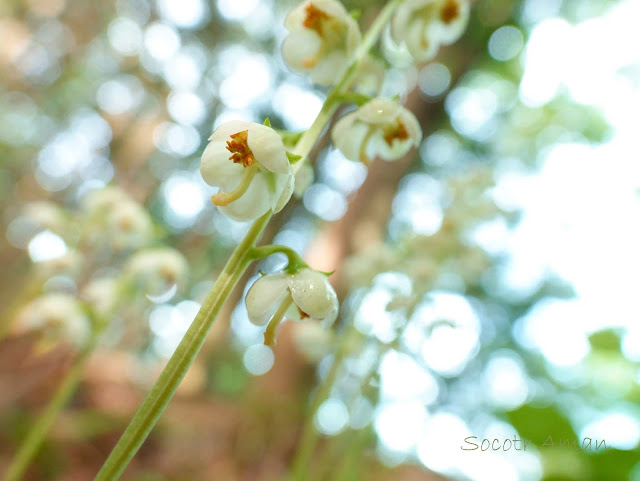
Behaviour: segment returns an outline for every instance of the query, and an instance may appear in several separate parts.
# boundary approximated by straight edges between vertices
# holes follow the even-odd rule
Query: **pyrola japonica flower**
[[[14,335],[37,330],[41,335],[41,347],[47,348],[59,341],[67,342],[77,347],[83,347],[87,342],[91,334],[91,324],[80,303],[73,297],[67,294],[51,293],[38,298],[26,305],[17,316],[16,323],[13,329]]]
[[[85,215],[84,223],[86,240],[93,246],[107,246],[117,250],[136,249],[148,244],[153,236],[153,224],[149,214],[144,207],[136,202],[124,191],[117,187],[110,186],[89,192],[83,199],[83,211]]]
[[[150,296],[161,296],[169,290],[176,289],[185,281],[188,273],[188,266],[187,262],[179,252],[170,248],[163,247],[143,250],[132,256],[128,261],[125,267],[125,276],[133,285],[142,289]]]
[[[308,268],[301,268],[296,274],[282,273],[265,275],[257,280],[250,289],[246,297],[246,305],[249,319],[254,325],[262,326],[271,323],[275,320],[276,324],[284,317],[294,321],[308,319],[323,321],[324,325],[330,325],[335,321],[338,311],[338,301],[337,296],[326,275]]]
[[[453,43],[463,34],[469,18],[470,4],[469,0],[407,0],[398,9],[392,21],[391,33],[393,38],[396,42],[404,44],[416,61],[426,61],[432,59],[436,54],[440,45],[447,45]]]
[[[209,184],[220,188],[221,192],[212,196],[212,202],[219,207],[221,212],[231,218],[240,221],[246,221],[258,218],[271,209],[275,213],[281,210],[290,198],[293,191],[294,177],[281,137],[271,128],[257,123],[241,121],[231,121],[220,125],[209,138],[210,142],[202,155],[201,172],[203,179]]]
[[[283,57],[288,66],[294,70],[309,74],[313,82],[322,85],[331,85],[346,69],[361,39],[361,34],[357,23],[340,2],[333,0],[307,0],[291,11],[285,20],[285,25],[290,32],[284,41],[282,49]]]
[[[395,160],[403,156],[414,146],[418,145],[422,136],[420,125],[415,117],[411,112],[394,101],[387,99],[377,98],[368,102],[357,110],[346,115],[337,122],[332,131],[332,139],[334,144],[348,159],[368,164],[373,157],[379,156],[385,160]]]

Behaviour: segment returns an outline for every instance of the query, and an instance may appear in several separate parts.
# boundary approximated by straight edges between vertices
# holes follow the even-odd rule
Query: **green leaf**
[[[290,164],[293,164],[299,161],[302,157],[302,156],[294,154],[288,151],[286,151],[286,154]]]
[[[542,446],[550,435],[554,441],[561,439],[578,439],[570,423],[554,406],[539,408],[526,405],[506,414],[509,421],[516,429],[522,437],[529,440],[538,446]]]
[[[269,117],[266,117],[263,123],[263,125],[268,126],[266,127],[271,127],[271,123]]]
[[[620,352],[620,337],[617,331],[613,329],[604,329],[594,333],[589,336],[589,342],[594,349],[605,351],[613,351]]]

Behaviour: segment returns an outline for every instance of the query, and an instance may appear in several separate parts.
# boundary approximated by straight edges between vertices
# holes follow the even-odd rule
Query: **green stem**
[[[315,395],[303,426],[301,438],[291,469],[291,481],[304,481],[318,440],[318,433],[314,426],[314,421],[315,415],[324,401],[328,399],[332,388],[336,380],[342,362],[352,342],[359,335],[351,323],[347,328],[349,332],[344,332],[340,337],[340,343],[336,349],[331,367],[327,375],[319,387]]]
[[[97,475],[94,481],[115,481],[119,478],[152,429],[175,392],[182,379],[193,362],[216,318],[231,292],[248,266],[251,259],[251,252],[271,217],[271,211],[254,222],[244,238],[236,248],[213,287],[184,337],[128,426]],[[358,67],[376,41],[394,11],[402,0],[392,0],[381,12],[366,35],[356,54],[352,63],[338,83],[329,93],[321,110],[309,129],[302,134],[292,152],[303,157],[293,167],[294,173],[300,168],[340,104],[340,97],[346,92],[354,78]]]
[[[203,344],[207,335],[224,304],[249,264],[251,251],[273,214],[269,212],[254,222],[241,242],[237,246],[204,302],[191,325],[154,385],[95,478],[100,481],[118,479],[148,435],[172,397]]]
[[[96,347],[102,330],[98,329],[93,335],[89,343],[76,358],[72,366],[45,409],[22,442],[7,471],[4,481],[17,481],[21,479],[40,447],[56,418],[75,391],[82,378],[83,371],[90,356]]]
[[[279,245],[267,245],[254,248],[251,254],[252,259],[261,259],[277,253],[281,253],[287,256],[288,264],[285,270],[289,273],[295,273],[303,268],[307,268],[308,266],[302,259],[297,252],[287,246]]]
[[[285,315],[287,310],[293,302],[291,295],[287,295],[287,296],[282,302],[270,321],[264,334],[264,344],[267,346],[274,346],[275,344],[276,332],[277,328],[281,322]]]

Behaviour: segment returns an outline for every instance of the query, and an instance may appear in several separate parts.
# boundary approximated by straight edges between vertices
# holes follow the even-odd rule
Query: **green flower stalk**
[[[207,335],[225,303],[252,259],[252,252],[273,214],[270,208],[266,213],[256,219],[243,239],[235,249],[184,337],[135,415],[99,472],[96,477],[96,481],[112,481],[118,479],[151,431],[171,399],[202,346]],[[382,10],[363,39],[357,50],[351,63],[328,96],[321,110],[310,128],[301,136],[292,153],[302,158],[291,167],[295,173],[307,158],[316,142],[341,103],[341,96],[347,92],[354,78],[359,66],[378,39],[382,30],[402,1],[396,0],[388,3]],[[240,155],[239,160],[248,159],[247,151],[231,146]],[[251,139],[247,138],[246,144],[251,149]]]

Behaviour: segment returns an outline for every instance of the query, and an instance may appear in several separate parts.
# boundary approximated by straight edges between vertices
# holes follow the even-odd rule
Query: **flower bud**
[[[282,49],[283,57],[288,66],[294,70],[309,74],[312,81],[318,84],[326,86],[333,84],[347,68],[361,39],[361,34],[357,23],[345,9],[342,4],[334,0],[307,0],[291,11],[285,20],[285,25],[290,32],[284,41]]]
[[[202,155],[201,172],[203,179],[210,185],[219,187],[222,191],[212,197],[212,202],[217,205],[223,214],[237,221],[247,221],[256,219],[268,211],[279,212],[289,200],[293,192],[294,176],[281,137],[271,128],[257,123],[240,121],[230,121],[220,126],[209,139],[209,144]]]
[[[403,156],[413,147],[419,145],[422,135],[420,126],[414,115],[408,110],[392,100],[380,98],[376,98],[338,120],[332,131],[332,139],[335,146],[349,159],[355,161],[359,160],[367,164],[377,155],[386,160],[395,160]]]

